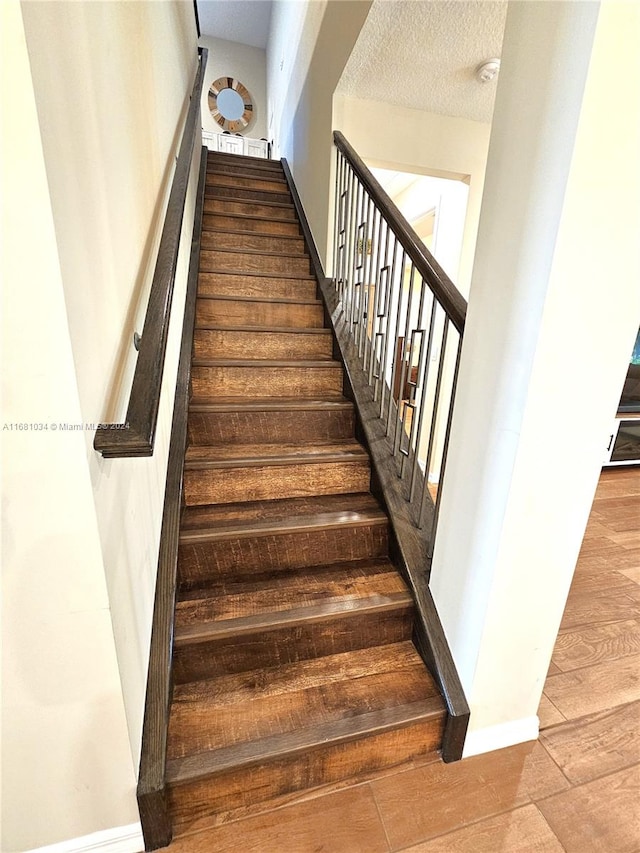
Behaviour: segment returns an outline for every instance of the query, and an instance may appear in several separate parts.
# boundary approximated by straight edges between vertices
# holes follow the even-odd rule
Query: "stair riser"
[[[287,255],[294,254],[305,255],[305,247],[303,238],[294,238],[248,234],[213,232],[202,231],[201,240],[201,249],[205,250],[228,249],[234,249],[240,251],[250,251],[280,253]]]
[[[333,564],[339,561],[361,560],[383,557],[388,553],[388,525],[386,521],[341,528],[321,528],[282,533],[268,533],[242,537],[235,536],[206,542],[180,544],[178,568],[181,589],[185,590],[206,585],[221,578],[250,576],[258,572],[285,572],[292,569]]]
[[[224,163],[213,164],[207,164],[207,178],[211,175],[217,175],[229,177],[237,176],[243,179],[261,179],[278,182],[279,186],[283,186],[287,187],[286,180],[284,173],[281,167],[274,168],[264,167],[239,167]]]
[[[268,297],[274,299],[289,299],[312,300],[316,298],[316,282],[311,280],[279,279],[274,277],[246,276],[221,273],[200,273],[198,281],[198,292],[200,296],[255,297]]]
[[[210,214],[203,217],[203,230],[209,229],[237,231],[248,233],[256,232],[266,234],[288,236],[300,236],[299,226],[293,222],[282,222],[265,219],[256,219]]]
[[[255,254],[231,251],[219,251],[203,249],[200,256],[200,271],[222,271],[226,270],[232,272],[264,274],[268,273],[283,274],[298,276],[310,276],[310,262],[307,256],[295,257]]]
[[[198,329],[195,333],[194,346],[194,354],[196,358],[214,359],[218,358],[235,359],[244,359],[248,358],[285,360],[298,359],[307,360],[330,359],[332,354],[332,339],[330,334],[238,331],[221,329],[211,330]]]
[[[284,175],[281,162],[277,160],[232,154],[225,152],[209,152],[207,159],[207,171],[214,170],[218,167],[228,170],[238,171],[241,173],[251,173],[255,170],[264,170],[279,175]]]
[[[248,177],[237,175],[233,176],[207,171],[206,182],[206,187],[221,187],[240,188],[252,190],[271,191],[288,194],[288,189],[286,182],[262,178],[257,175]]]
[[[303,660],[408,640],[412,637],[413,605],[407,605],[383,612],[351,613],[315,622],[300,622],[294,626],[263,630],[221,639],[184,645],[177,639],[174,648],[173,677],[176,684],[213,678],[223,675],[288,664]]]
[[[364,461],[333,462],[243,467],[186,469],[184,476],[184,499],[187,506],[234,503],[246,500],[248,494],[254,500],[276,500],[281,498],[364,492],[368,491],[370,482],[369,462]]]
[[[345,410],[331,411],[301,411],[261,411],[206,413],[190,413],[188,423],[189,444],[194,445],[219,444],[270,443],[304,441],[326,441],[352,438],[354,431],[354,416],[352,411]]]
[[[278,204],[291,204],[291,197],[289,192],[281,192],[254,190],[240,187],[212,186],[207,186],[205,189],[205,197],[219,199],[237,199],[250,201],[267,202],[272,202]]]
[[[219,198],[204,198],[204,212],[208,214],[225,213],[268,218],[272,220],[280,220],[297,222],[295,210],[293,207],[277,207],[249,201],[234,201],[218,197]]]
[[[217,396],[232,397],[275,397],[298,396],[309,398],[320,396],[339,396],[342,392],[343,376],[341,368],[256,367],[250,366],[226,367],[215,367],[193,366],[191,378],[193,396],[200,398],[209,398]]]
[[[318,304],[246,301],[207,299],[199,298],[197,302],[196,313],[196,325],[276,327],[322,328],[324,321],[322,306]]]
[[[282,805],[292,793],[361,776],[423,757],[432,756],[436,759],[444,728],[444,718],[436,718],[378,734],[363,737],[340,744],[325,746],[280,760],[228,771],[190,783],[168,787],[169,807],[173,816],[175,837],[212,827],[232,818],[242,817],[249,808],[252,816],[262,809],[273,808],[278,797]]]

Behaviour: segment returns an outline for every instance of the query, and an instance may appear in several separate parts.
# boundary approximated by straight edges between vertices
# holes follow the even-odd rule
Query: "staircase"
[[[444,701],[412,642],[414,604],[407,587],[389,557],[390,530],[386,514],[370,491],[371,469],[367,450],[357,441],[354,406],[344,393],[343,365],[333,358],[333,340],[324,318],[296,212],[280,163],[212,152],[208,159],[184,479],[184,508],[181,522],[166,783],[175,837],[288,801],[295,792],[359,777],[420,756],[437,756],[446,717]]]

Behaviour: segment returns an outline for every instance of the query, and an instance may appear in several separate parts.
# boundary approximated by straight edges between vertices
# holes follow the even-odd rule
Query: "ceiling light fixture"
[[[497,77],[500,67],[500,59],[494,58],[485,61],[478,66],[476,70],[476,79],[482,83],[487,83],[493,80]]]

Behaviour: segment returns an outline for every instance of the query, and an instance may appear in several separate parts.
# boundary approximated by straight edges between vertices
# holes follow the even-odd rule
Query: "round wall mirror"
[[[253,105],[251,95],[245,86],[234,78],[223,77],[218,79],[210,86],[208,96],[208,103],[211,114],[214,119],[221,128],[230,132],[240,132],[247,129],[253,117]]]

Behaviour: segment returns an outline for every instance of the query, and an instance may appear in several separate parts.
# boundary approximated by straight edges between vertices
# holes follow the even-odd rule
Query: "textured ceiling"
[[[272,0],[197,0],[198,15],[202,34],[264,49],[266,48],[269,30],[272,6]]]
[[[504,0],[375,0],[337,88],[338,93],[348,96],[387,102],[410,108],[486,122],[491,120],[496,86],[496,82],[481,84],[474,78],[477,65],[490,58],[500,56],[507,4]]]

